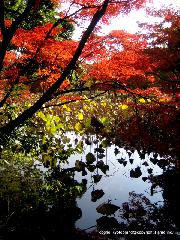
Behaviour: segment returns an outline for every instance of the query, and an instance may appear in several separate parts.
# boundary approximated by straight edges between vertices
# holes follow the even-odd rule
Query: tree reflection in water
[[[41,139],[32,140],[32,135],[29,141],[29,146],[33,147],[34,142],[36,142],[35,151],[28,150],[31,153],[27,153],[27,141],[11,141],[8,145],[1,149],[0,178],[0,239],[36,239],[40,240],[69,239],[75,240],[86,239],[121,239],[136,239],[134,235],[115,235],[112,231],[164,231],[171,231],[176,232],[180,231],[179,219],[180,213],[179,201],[180,177],[179,163],[177,159],[178,151],[177,120],[177,116],[166,116],[165,120],[161,122],[165,117],[159,113],[158,118],[155,112],[148,117],[143,118],[138,115],[130,117],[128,121],[124,122],[120,120],[121,116],[116,116],[116,125],[111,125],[111,130],[105,131],[103,126],[97,127],[98,120],[94,117],[92,129],[77,140],[74,147],[68,142],[66,136],[61,136],[65,143],[60,143],[59,138],[53,138],[47,143],[42,143]],[[103,215],[96,220],[96,230],[90,233],[76,229],[75,223],[82,215],[81,209],[77,205],[77,197],[83,197],[87,189],[88,181],[93,181],[93,185],[101,182],[104,176],[109,170],[108,162],[106,157],[108,148],[115,144],[116,145],[114,153],[117,158],[121,148],[124,148],[128,157],[118,159],[119,164],[125,168],[132,165],[128,175],[133,179],[142,178],[143,181],[150,181],[152,185],[151,190],[152,195],[157,186],[161,187],[164,200],[164,204],[159,205],[151,202],[145,195],[134,192],[130,192],[127,201],[118,206],[114,205],[114,210],[112,209],[113,203],[109,202],[105,202],[98,210]],[[85,161],[77,160],[73,167],[66,163],[67,169],[64,169],[62,162],[66,162],[72,154],[76,154],[80,152]],[[94,203],[97,202],[107,194],[102,189],[93,189],[91,193],[91,199]],[[96,135],[94,153],[90,152],[83,155],[83,146],[88,146],[92,148],[92,138],[90,134]],[[154,166],[158,165],[164,172],[158,176],[153,176],[153,168],[149,166],[149,160]],[[177,235],[149,235],[154,239],[178,239]],[[142,162],[141,166],[135,166],[132,155],[137,150]],[[111,230],[111,235],[104,235],[97,232]],[[148,175],[143,177],[142,173],[142,167],[146,167]],[[75,175],[78,172],[82,177],[77,182]],[[116,218],[114,212],[118,213],[120,218]],[[89,180],[86,175],[93,175]],[[147,160],[146,155],[150,156],[148,162]],[[138,239],[143,239],[141,234]]]

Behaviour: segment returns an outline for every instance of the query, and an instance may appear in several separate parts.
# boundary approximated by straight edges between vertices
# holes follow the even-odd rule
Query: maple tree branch
[[[9,45],[17,29],[22,22],[27,16],[28,18],[28,14],[33,6],[35,2],[35,0],[28,0],[27,5],[23,13],[19,15],[11,25],[4,33],[3,39],[2,43],[0,47],[0,71],[1,71],[3,67],[3,63],[6,52]],[[2,23],[2,20],[1,21]]]
[[[68,93],[77,92],[88,91],[91,89],[89,87],[85,87],[83,88],[71,89],[67,90],[59,91],[53,94],[53,97],[57,97],[61,95],[63,95]]]
[[[87,9],[91,7],[87,6],[83,6],[83,7],[77,10],[69,15],[67,15],[64,17],[57,20],[49,30],[46,35],[43,41],[38,47],[36,51],[35,56],[32,58],[34,59],[36,58],[39,52],[43,46],[45,42],[50,36],[50,35],[54,28],[55,28],[61,23],[67,19],[68,19],[84,9]],[[96,6],[92,7],[95,8],[95,7]],[[96,7],[97,9],[97,6]]]
[[[164,78],[166,77],[161,76],[161,73],[152,72],[148,72],[150,73],[147,73],[147,75],[153,75],[157,77],[161,80],[165,82],[173,83],[178,84],[180,83],[179,79],[178,81],[179,75],[173,72],[172,73],[176,76],[177,80],[170,79]]]
[[[7,100],[11,95],[12,91],[13,92],[15,85],[17,85],[19,82],[20,77],[20,73],[19,73],[12,85],[5,95],[4,97],[0,102],[0,108],[2,108],[4,104],[5,104]]]
[[[132,94],[130,95],[134,98],[132,99],[138,100],[136,99],[140,97],[145,99],[146,99],[146,100],[150,98],[148,95],[148,97],[143,95],[143,94],[138,93],[138,94],[133,92],[133,91],[125,86],[122,82],[118,81],[118,82],[120,85],[122,90],[126,91],[127,93]],[[162,107],[168,108],[174,110],[176,112],[178,110],[176,106],[174,106],[161,102],[160,102],[153,98],[151,98],[151,101],[158,105]],[[108,80],[110,81],[107,81],[103,84],[108,86],[112,88],[108,90],[111,90],[116,91],[115,87],[114,89],[112,85],[112,80]],[[101,84],[103,83],[98,83]]]
[[[56,27],[62,22],[71,17],[75,15],[83,9],[86,9],[90,7],[88,6],[84,6],[80,9],[79,9],[71,14],[69,15],[67,15],[63,18],[58,19],[49,30],[46,35],[43,41],[38,47],[34,56],[23,68],[21,71],[22,72],[26,70],[29,66],[30,63],[35,59],[36,59],[36,58],[39,53],[45,42],[50,36],[51,33],[55,27]],[[13,91],[15,85],[18,84],[19,80],[18,82],[17,78],[13,85],[8,91],[4,97],[0,102],[0,108],[4,105],[6,101],[10,96]],[[15,26],[18,27],[18,25],[16,21]],[[3,27],[4,25],[4,19],[3,21]],[[30,84],[28,83],[30,82],[26,83],[24,84]],[[20,76],[19,74],[18,79]],[[94,5],[93,8],[95,7]],[[0,4],[2,4],[1,2]],[[16,20],[18,21],[20,20]],[[96,7],[97,9],[97,6]],[[22,16],[21,17],[22,19]],[[1,20],[1,17],[0,19]],[[1,24],[1,21],[0,22]]]
[[[87,98],[80,98],[82,99],[77,99],[71,100],[57,104],[53,104],[46,106],[40,108],[43,109],[51,107],[55,107],[62,106],[63,105],[72,103],[78,101],[83,101],[87,100]],[[90,99],[94,99],[100,96],[105,94],[108,90],[107,90],[105,91],[104,91],[100,93],[90,97],[88,97],[88,100]]]
[[[26,71],[27,68],[28,70],[30,63],[37,58],[37,56],[39,53],[45,42],[50,36],[54,28],[55,28],[61,23],[67,19],[68,19],[84,9],[101,7],[99,6],[94,5],[92,6],[86,6],[82,5],[82,8],[81,8],[77,10],[71,14],[57,20],[49,30],[46,35],[43,41],[38,47],[36,50],[34,57],[25,65],[21,71],[21,72]],[[0,109],[6,102],[6,101],[10,96],[14,89],[14,86],[20,82],[16,79],[16,80],[13,84],[13,85],[8,91],[4,97],[0,102]],[[17,29],[19,23],[22,21],[23,21],[22,16],[24,13],[22,15],[17,18],[14,24],[14,25]],[[32,2],[36,0],[30,0],[28,1],[32,4],[29,5],[30,9],[34,4],[34,2]],[[28,8],[29,10],[28,5],[24,12],[27,12]],[[14,31],[10,30],[12,31],[12,34],[14,34],[16,30],[14,28]],[[10,43],[10,42],[8,43],[6,40],[7,45]],[[0,55],[0,59],[1,61],[1,57]],[[20,76],[19,74],[18,79]],[[29,83],[24,83],[27,84]],[[11,39],[9,40],[11,41]],[[1,67],[0,69],[1,71]],[[5,48],[4,49],[5,51]]]
[[[132,0],[122,0],[118,1],[111,1],[110,4],[118,4],[116,3],[121,4],[124,3],[122,4],[127,3],[125,4],[130,3],[131,3]]]
[[[85,4],[74,1],[72,4],[73,5],[74,4],[82,7],[83,8],[98,8],[103,6],[103,4],[99,5],[92,4],[89,2],[91,4],[88,5],[87,3],[85,6]],[[109,2],[110,2],[110,1],[109,0]]]
[[[11,121],[6,125],[2,127],[1,126],[0,132],[3,136],[6,135],[10,134],[16,127],[18,127],[24,123],[27,119],[31,118],[34,114],[36,112],[41,108],[43,104],[47,102],[51,99],[53,95],[60,86],[61,84],[66,78],[70,73],[72,69],[74,69],[76,63],[79,58],[86,43],[94,29],[96,25],[105,13],[109,3],[109,0],[104,0],[104,2],[101,8],[97,10],[97,11],[94,15],[88,27],[84,33],[81,39],[73,57],[69,63],[59,79],[51,86],[35,104],[28,109],[26,110],[15,119]]]

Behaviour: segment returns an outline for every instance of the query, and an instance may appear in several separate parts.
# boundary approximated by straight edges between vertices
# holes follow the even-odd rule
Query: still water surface
[[[124,202],[128,202],[130,192],[134,192],[138,194],[142,194],[148,198],[152,203],[156,203],[159,205],[163,205],[163,199],[161,189],[157,188],[152,195],[151,188],[151,183],[147,180],[143,182],[142,177],[148,177],[149,175],[146,169],[153,169],[152,175],[159,175],[163,173],[162,169],[152,163],[149,159],[153,157],[153,153],[149,155],[147,154],[145,155],[145,159],[141,159],[137,151],[131,154],[123,148],[119,148],[115,145],[111,145],[105,149],[105,156],[101,159],[105,164],[109,165],[109,170],[105,174],[98,168],[92,173],[88,171],[86,176],[82,176],[82,172],[75,172],[75,179],[80,182],[84,179],[87,179],[87,190],[82,197],[77,199],[77,205],[81,208],[82,212],[82,216],[76,223],[76,227],[83,229],[93,229],[96,225],[96,220],[102,216],[101,214],[96,211],[96,207],[105,202],[110,202],[120,207]],[[68,160],[69,160],[68,166],[64,164],[64,167],[75,167],[75,160],[80,160],[85,162],[86,155],[90,152],[94,154],[97,158],[96,148],[98,143],[93,143],[96,138],[95,136],[91,136],[91,140],[92,144],[88,145],[84,144],[83,153],[81,154],[72,155]],[[95,202],[91,201],[91,192],[95,190],[100,190],[101,188],[104,192],[104,195],[99,199]],[[138,166],[140,167],[142,174],[139,178],[130,178],[130,171]],[[66,134],[71,140],[71,145],[79,137],[73,133]],[[94,183],[92,175],[102,175],[101,179],[98,183]],[[121,217],[120,211],[117,211],[114,216],[120,222],[124,221]],[[128,162],[125,166],[117,161],[121,159]],[[145,161],[149,166],[142,165]],[[118,149],[119,152],[115,154]],[[131,159],[131,164],[129,160],[129,159]]]

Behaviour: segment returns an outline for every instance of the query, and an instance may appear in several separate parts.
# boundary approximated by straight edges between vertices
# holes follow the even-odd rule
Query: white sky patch
[[[145,9],[140,9],[139,11],[135,10],[131,11],[128,15],[121,15],[114,19],[112,21],[110,25],[106,25],[102,27],[102,31],[101,31],[100,35],[104,35],[107,34],[113,30],[124,30],[128,32],[134,34],[141,30],[140,29],[138,26],[138,22],[146,22],[150,23],[159,22],[160,20],[160,18],[151,17],[146,15],[146,13]],[[147,5],[147,7],[153,7],[157,9],[161,9],[163,7],[161,6],[169,7],[171,6],[177,9],[179,8],[180,10],[180,0],[154,0],[153,3]],[[74,33],[73,38],[77,40],[81,37],[81,33],[82,33],[80,28],[76,28],[76,29]],[[88,22],[87,25],[88,27]]]
[[[137,22],[140,21],[142,22],[143,21],[147,20],[147,17],[145,17],[145,12],[142,10],[138,10],[140,11],[132,11],[130,14],[122,16],[118,16],[117,18],[112,20],[111,24],[108,26],[104,26],[102,29],[102,33],[106,34],[113,30],[124,30],[130,33],[134,33],[137,32],[138,28],[138,26]]]
[[[140,30],[140,29],[138,26],[138,22],[146,22],[150,23],[159,22],[161,18],[148,16],[147,17],[146,12],[144,9],[141,9],[137,11],[135,10],[131,11],[128,15],[121,16],[123,15],[117,17],[117,18],[112,20],[111,24],[108,26],[104,26],[103,28],[103,32],[104,34],[109,32],[113,30],[124,30],[128,32],[133,34]],[[148,6],[146,7],[153,7],[157,9],[161,9],[163,7],[161,6],[169,7],[171,6],[175,8],[180,8],[180,1],[178,0],[165,0],[167,1],[161,0],[154,0],[154,3],[146,5]]]

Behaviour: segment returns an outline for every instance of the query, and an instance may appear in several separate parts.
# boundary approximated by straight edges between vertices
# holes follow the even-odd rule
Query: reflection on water
[[[87,175],[83,176],[81,175],[85,175],[81,172],[75,172],[75,179],[80,182],[84,179],[87,179],[87,190],[82,197],[77,199],[77,205],[81,208],[82,212],[82,217],[76,222],[76,226],[81,229],[87,229],[96,226],[96,220],[103,215],[99,213],[95,210],[99,205],[105,202],[111,201],[114,205],[120,206],[129,199],[129,193],[134,192],[138,194],[142,193],[153,203],[163,204],[163,199],[161,189],[159,188],[152,194],[150,181],[145,178],[149,176],[148,170],[149,172],[152,169],[151,175],[159,175],[163,172],[161,168],[153,164],[151,160],[154,158],[153,153],[149,155],[145,154],[144,159],[141,159],[137,151],[132,152],[127,151],[123,148],[119,148],[114,145],[104,148],[100,151],[103,152],[104,156],[100,156],[98,160],[98,154],[97,149],[102,141],[97,141],[96,136],[91,136],[93,137],[89,137],[90,141],[89,145],[85,144],[87,138],[85,138],[83,142],[84,142],[83,154],[79,154],[73,155],[69,158],[69,162],[68,167],[74,167],[76,160],[80,160],[86,163],[86,156],[89,152],[93,153],[96,158],[96,161],[102,161],[109,166],[109,170],[104,173],[97,167],[92,173],[86,169]],[[96,201],[92,201],[92,191],[96,190],[103,190],[104,194],[101,198]],[[136,178],[130,177],[130,171],[135,169],[138,167],[140,167],[142,173],[140,177]],[[72,144],[79,137],[71,132],[68,136],[71,140]],[[115,218],[120,222],[124,221],[123,220],[119,210],[115,214]],[[95,182],[94,176],[102,176],[99,182]],[[160,159],[158,155],[157,159]]]
[[[178,222],[180,209],[177,203],[180,201],[179,197],[179,171],[168,161],[169,156],[162,157],[155,152],[148,153],[141,150],[124,145],[117,146],[112,138],[110,140],[97,134],[91,135],[76,135],[73,131],[60,136],[56,136],[53,140],[48,142],[50,151],[47,150],[46,144],[42,144],[42,150],[33,165],[31,155],[24,155],[24,152],[19,150],[19,142],[15,145],[17,153],[14,155],[13,150],[14,148],[2,151],[2,157],[3,161],[0,166],[1,175],[0,190],[1,190],[0,199],[0,239],[4,240],[19,239],[40,239],[55,240],[58,233],[66,239],[72,240],[90,239],[85,234],[85,238],[81,238],[77,229],[86,230],[86,233],[95,230],[111,230],[115,228],[119,230],[170,230],[177,231],[179,228]],[[12,162],[8,159],[12,158]]]

